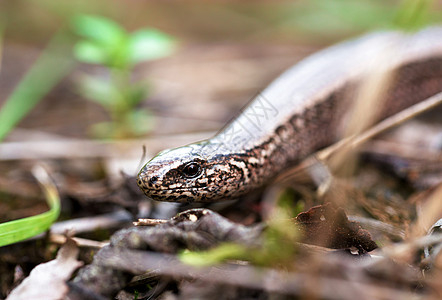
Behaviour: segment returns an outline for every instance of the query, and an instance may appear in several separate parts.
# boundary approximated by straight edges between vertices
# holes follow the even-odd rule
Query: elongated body
[[[241,114],[214,137],[204,141],[161,152],[144,166],[138,176],[138,184],[145,194],[155,200],[182,202],[199,201],[208,202],[234,198],[264,185],[286,168],[295,164],[312,152],[328,145],[336,140],[337,128],[341,126],[349,104],[353,99],[357,88],[377,66],[376,59],[387,52],[393,52],[392,57],[379,68],[395,70],[394,79],[385,95],[380,110],[379,119],[389,116],[432,95],[442,91],[442,27],[433,27],[412,35],[395,32],[383,32],[371,34],[327,48],[303,60],[277,78],[244,109]]]

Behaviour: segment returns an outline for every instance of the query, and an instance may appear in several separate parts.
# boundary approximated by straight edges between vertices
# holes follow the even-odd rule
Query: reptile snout
[[[138,173],[137,183],[140,188],[145,194],[149,196],[150,192],[158,188],[157,184],[159,180],[159,176],[153,172],[146,167],[145,167]]]

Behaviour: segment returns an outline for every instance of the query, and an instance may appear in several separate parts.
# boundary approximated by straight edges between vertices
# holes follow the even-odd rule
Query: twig
[[[435,234],[433,235],[428,235],[408,241],[405,243],[401,243],[383,247],[382,250],[385,256],[398,259],[410,256],[417,250],[422,249],[429,246],[442,243],[442,234]]]
[[[376,136],[388,130],[429,110],[441,104],[442,102],[442,92],[436,94],[425,100],[397,113],[394,115],[378,123],[372,127],[358,135],[349,137],[339,142],[316,153],[316,157],[320,160],[324,161],[329,160],[331,156],[344,149],[353,149],[361,145]]]
[[[131,214],[123,209],[111,213],[81,218],[72,219],[55,223],[51,227],[51,232],[55,234],[62,234],[68,231],[74,232],[75,234],[87,232],[91,232],[96,230],[101,229],[115,228],[125,223],[129,223],[133,220]]]
[[[76,242],[78,247],[84,247],[95,248],[99,249],[109,244],[109,243],[105,242],[101,242],[82,238],[74,237],[70,238]],[[66,243],[67,238],[65,235],[57,234],[50,234],[49,239],[52,242],[56,244],[60,244],[61,245]]]
[[[137,222],[133,222],[133,225],[138,226],[155,226],[161,224],[167,223],[170,220],[160,219],[138,219],[138,221]]]
[[[405,231],[399,228],[387,223],[374,219],[358,216],[348,216],[349,221],[354,221],[359,223],[365,227],[363,228],[367,227],[380,231],[389,235],[403,239],[405,238]]]

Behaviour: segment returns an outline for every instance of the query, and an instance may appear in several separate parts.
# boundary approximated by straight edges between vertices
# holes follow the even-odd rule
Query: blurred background
[[[321,47],[366,31],[400,26],[398,11],[407,16],[406,6],[418,2],[430,7],[423,18],[414,22],[413,26],[434,22],[440,15],[441,1],[397,1],[368,0],[250,1],[205,2],[201,1],[67,1],[34,0],[30,1],[1,1],[0,6],[1,27],[3,32],[2,63],[0,77],[0,105],[5,102],[32,66],[37,68],[31,82],[45,90],[36,92],[31,83],[26,95],[35,95],[33,100],[20,101],[13,113],[19,111],[14,127],[36,130],[78,138],[126,138],[188,132],[217,130],[241,107],[276,76],[303,57]],[[128,110],[144,109],[144,113],[137,116],[108,106],[118,105],[95,99],[91,95],[98,89],[102,93],[110,93],[115,81],[110,74],[118,68],[105,62],[89,61],[75,57],[75,46],[84,36],[73,24],[79,15],[101,16],[123,28],[129,33],[148,28],[157,29],[174,41],[172,47],[160,49],[164,54],[138,61],[122,71],[130,74],[120,81],[129,80],[136,90],[139,86],[145,90]],[[45,52],[64,62],[43,61],[39,70],[36,62]],[[85,83],[86,76],[109,85]]]

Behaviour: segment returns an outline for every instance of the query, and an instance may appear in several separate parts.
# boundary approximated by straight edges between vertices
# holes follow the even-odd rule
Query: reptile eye
[[[184,166],[183,170],[182,168],[182,172],[186,177],[190,178],[193,178],[197,176],[201,173],[201,168],[199,164],[194,162],[193,162]]]

